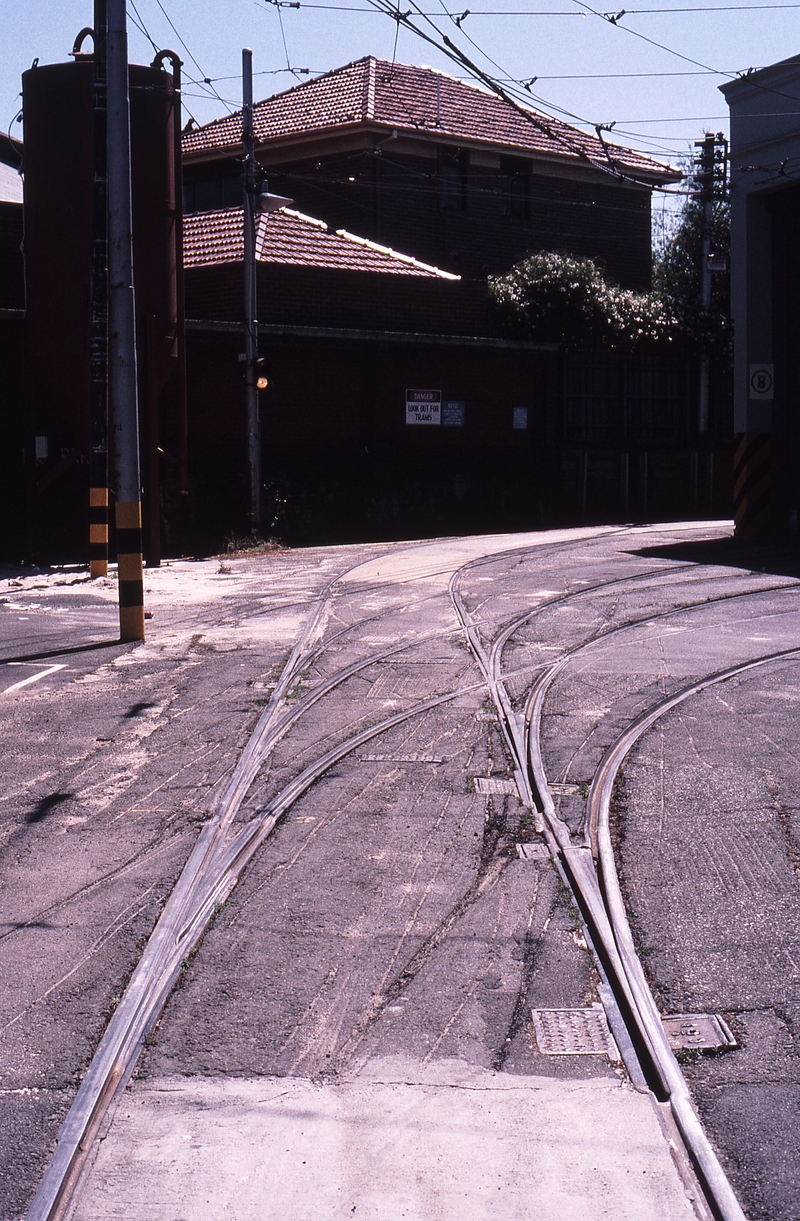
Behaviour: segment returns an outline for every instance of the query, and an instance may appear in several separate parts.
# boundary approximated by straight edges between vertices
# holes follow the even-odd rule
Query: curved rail
[[[640,737],[664,714],[707,687],[757,667],[800,656],[800,649],[795,648],[766,655],[708,675],[662,700],[633,720],[607,751],[593,778],[587,804],[591,839],[596,848],[599,872],[589,866],[589,853],[574,846],[567,826],[556,814],[543,763],[539,733],[543,703],[549,687],[569,658],[564,657],[534,686],[526,713],[531,767],[549,827],[568,868],[581,907],[588,917],[592,938],[603,955],[610,982],[623,1010],[635,1025],[636,1041],[647,1055],[714,1212],[723,1221],[745,1221],[745,1215],[699,1120],[686,1082],[666,1036],[659,1013],[636,952],[618,880],[609,825],[609,812],[614,783],[623,761]]]
[[[283,814],[328,768],[369,740],[406,721],[465,693],[488,685],[502,712],[501,721],[531,807],[537,810],[527,762],[527,724],[512,709],[499,674],[502,644],[486,653],[457,590],[459,574],[469,567],[526,552],[555,553],[598,536],[603,540],[616,530],[603,530],[555,544],[517,547],[465,564],[451,577],[450,591],[461,625],[479,662],[484,680],[431,698],[361,730],[318,757],[285,786],[255,818],[233,830],[234,819],[261,766],[278,740],[321,698],[358,671],[421,643],[420,637],[395,645],[349,666],[321,683],[290,711],[284,709],[284,698],[301,670],[332,643],[359,625],[354,623],[323,640],[324,629],[334,592],[345,578],[363,566],[363,561],[326,582],[211,819],[201,832],[114,1013],[59,1134],[58,1145],[27,1216],[29,1221],[55,1221],[64,1217],[108,1108],[129,1079],[145,1037],[160,1014],[185,958],[199,942],[218,904],[224,901],[250,859]],[[507,625],[500,633],[505,644],[516,628]],[[523,621],[553,604],[548,602],[522,617]],[[592,592],[584,588],[567,597]]]
[[[655,1064],[663,1081],[673,1115],[692,1158],[708,1189],[720,1217],[727,1221],[743,1221],[744,1214],[699,1120],[686,1082],[665,1033],[657,1007],[635,948],[619,883],[610,831],[610,807],[615,780],[626,757],[645,732],[661,717],[689,698],[716,684],[755,668],[800,656],[800,647],[763,656],[709,675],[661,701],[634,720],[609,748],[596,772],[588,797],[590,827],[597,843],[600,883],[614,936],[630,987],[635,996],[639,1020],[656,1055]]]

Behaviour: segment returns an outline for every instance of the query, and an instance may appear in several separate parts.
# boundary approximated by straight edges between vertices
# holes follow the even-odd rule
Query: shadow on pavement
[[[800,540],[795,539],[743,538],[724,538],[638,549],[630,553],[643,557],[655,557],[707,565],[717,565],[753,571],[800,578]]]
[[[130,648],[129,644],[123,642],[118,638],[109,640],[99,641],[91,643],[21,655],[15,655],[7,657],[0,657],[0,664],[7,664],[13,662],[34,662],[51,658],[93,651],[118,646],[122,648]]]
[[[27,814],[26,819],[27,823],[34,824],[43,821],[53,809],[64,802],[70,800],[74,797],[74,793],[64,792],[55,792],[40,799],[36,806]]]

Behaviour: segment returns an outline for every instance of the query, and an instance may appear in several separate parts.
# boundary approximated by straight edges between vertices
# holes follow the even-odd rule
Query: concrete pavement
[[[8,1152],[0,1173],[0,1216],[20,1218],[77,1081],[188,848],[255,722],[313,599],[333,576],[341,577],[324,624],[325,647],[289,696],[302,712],[255,783],[239,817],[250,818],[324,748],[433,694],[459,693],[344,757],[301,797],[261,850],[189,963],[119,1107],[78,1207],[78,1217],[303,1216],[309,1199],[315,1216],[448,1217],[686,1217],[696,1208],[650,1099],[631,1087],[618,1063],[604,1054],[555,1054],[540,1047],[530,1010],[588,1011],[597,1001],[597,979],[575,911],[516,792],[512,761],[481,672],[453,613],[448,584],[456,578],[485,649],[515,614],[537,609],[504,648],[505,683],[517,709],[540,666],[575,648],[545,707],[544,756],[560,813],[579,838],[592,770],[622,725],[667,690],[722,663],[800,642],[794,577],[647,551],[725,532],[711,525],[617,532],[606,530],[328,549],[166,568],[147,576],[153,619],[145,647],[110,647],[9,696],[0,711],[20,762],[7,776],[1,880],[7,935],[0,938],[8,1041],[0,1069],[0,1118]],[[798,906],[792,679],[789,665],[762,672],[699,699],[646,735],[624,772],[616,809],[621,867],[637,939],[663,1012],[702,1008],[723,1012],[741,1036],[741,1049],[685,1065],[714,1139],[751,1216],[794,1221],[799,1181],[793,1142],[797,992],[791,968]],[[60,612],[76,636],[84,596],[98,642],[113,636],[113,592],[27,578],[4,595],[26,657]],[[302,700],[349,667],[361,668],[306,711]]]

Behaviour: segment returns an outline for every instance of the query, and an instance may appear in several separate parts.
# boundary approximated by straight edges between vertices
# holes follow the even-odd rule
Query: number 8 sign
[[[772,400],[774,383],[774,364],[750,364],[749,389],[749,396],[751,400]]]

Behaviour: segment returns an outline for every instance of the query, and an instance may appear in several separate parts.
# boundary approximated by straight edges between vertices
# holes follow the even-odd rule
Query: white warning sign
[[[406,425],[441,425],[441,418],[442,394],[440,390],[424,390],[406,389]]]

